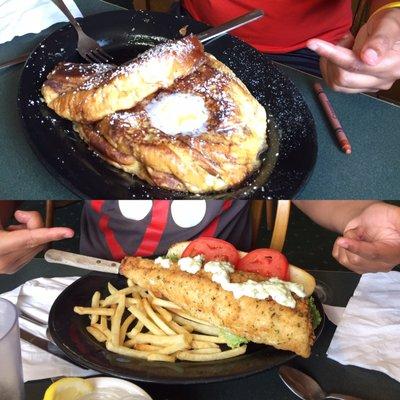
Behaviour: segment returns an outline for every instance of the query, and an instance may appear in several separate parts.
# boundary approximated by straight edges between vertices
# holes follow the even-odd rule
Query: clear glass
[[[15,306],[10,302],[0,298],[0,400],[24,400],[24,387],[22,371],[22,363],[21,356],[20,339],[18,321],[18,312]]]

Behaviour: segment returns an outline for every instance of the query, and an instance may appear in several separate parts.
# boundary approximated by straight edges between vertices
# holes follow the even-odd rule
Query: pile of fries
[[[112,284],[108,283],[109,296],[104,299],[100,298],[100,292],[96,291],[92,296],[91,307],[74,306],[74,312],[83,315],[89,315],[90,325],[85,328],[98,342],[105,342],[106,347],[109,351],[129,357],[135,357],[153,361],[175,362],[176,360],[197,361],[209,361],[225,359],[237,356],[246,352],[246,345],[230,350],[222,350],[220,345],[226,344],[226,340],[219,335],[220,330],[216,327],[190,316],[177,305],[167,300],[159,298],[149,290],[144,290],[128,279],[128,286],[120,290],[116,289]]]

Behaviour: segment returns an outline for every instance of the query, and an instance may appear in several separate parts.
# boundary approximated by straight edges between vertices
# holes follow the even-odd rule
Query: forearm
[[[0,203],[0,228],[7,226],[8,223],[18,206],[19,206],[20,202],[16,201],[11,201],[1,200]]]
[[[349,200],[293,200],[293,203],[312,220],[321,226],[325,228],[342,234],[348,222],[357,216],[370,205],[379,201]]]

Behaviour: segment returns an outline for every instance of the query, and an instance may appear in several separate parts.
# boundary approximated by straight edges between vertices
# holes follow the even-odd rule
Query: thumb
[[[391,50],[396,40],[399,29],[397,25],[392,23],[388,18],[385,18],[385,13],[381,12],[367,22],[367,29],[368,35],[366,40],[361,49],[360,56],[363,62],[369,65],[374,66],[378,65],[385,56],[389,50]]]

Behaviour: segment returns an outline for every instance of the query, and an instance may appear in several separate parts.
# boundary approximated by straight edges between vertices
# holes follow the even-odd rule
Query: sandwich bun
[[[293,265],[289,264],[289,271],[290,281],[299,284],[301,284],[304,288],[306,296],[311,296],[315,289],[316,283],[314,277],[303,269]],[[168,257],[174,257],[181,258],[182,254],[186,248],[191,242],[189,241],[185,241],[176,243],[170,246],[166,255]],[[243,258],[248,252],[238,251],[240,258]]]

